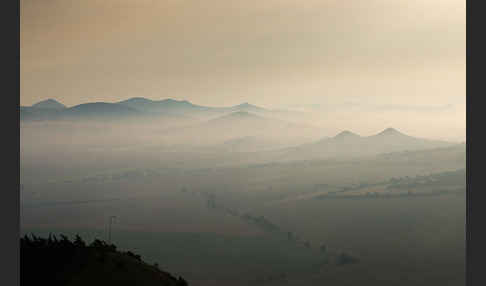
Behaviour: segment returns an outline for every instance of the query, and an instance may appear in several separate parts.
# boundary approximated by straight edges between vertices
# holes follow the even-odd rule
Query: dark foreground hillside
[[[72,286],[77,285],[104,286],[115,285],[119,286],[128,285],[135,285],[186,286],[186,281],[182,277],[177,278],[166,272],[159,270],[157,265],[150,265],[142,261],[140,256],[129,252],[118,251],[114,245],[97,240],[88,245],[78,236],[72,241],[62,234],[59,239],[52,235],[47,238],[41,238],[33,235],[20,238],[20,276],[21,285],[68,285]]]

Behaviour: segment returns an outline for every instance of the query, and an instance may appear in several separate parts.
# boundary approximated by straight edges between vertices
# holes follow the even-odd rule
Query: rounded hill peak
[[[50,98],[51,99],[44,100],[32,105],[32,107],[50,109],[63,109],[67,107],[54,99]]]
[[[402,134],[402,133],[395,129],[391,127],[387,128],[379,133],[377,134],[380,135],[395,135]]]
[[[348,130],[345,130],[341,132],[334,137],[335,138],[355,138],[360,137],[359,135]]]
[[[142,97],[133,97],[131,98],[130,98],[124,101],[125,102],[152,102],[152,100]]]

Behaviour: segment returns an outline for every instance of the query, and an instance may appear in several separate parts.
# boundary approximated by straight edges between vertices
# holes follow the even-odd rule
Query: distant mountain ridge
[[[78,105],[68,108],[61,113],[62,118],[89,118],[93,119],[100,118],[110,118],[131,117],[136,116],[142,114],[138,110],[125,106],[119,104],[115,104],[102,102],[96,102],[92,103],[87,103]]]
[[[66,108],[66,106],[57,101],[53,99],[47,99],[34,104],[30,107],[36,108],[53,109],[57,110],[61,110]]]
[[[243,111],[252,112],[266,112],[266,109],[247,103],[246,102],[238,105],[227,107],[213,107],[198,105],[192,103],[186,100],[162,99],[164,100],[152,100],[141,97],[134,97],[117,103],[137,109],[141,111],[165,113],[193,114],[197,113],[208,114],[219,114],[225,112]]]
[[[393,128],[389,127],[375,135],[380,136],[385,136],[402,135],[406,135]]]
[[[20,107],[20,119],[25,121],[36,120],[97,120],[101,121],[112,120],[117,121],[139,119],[142,124],[155,119],[171,119],[175,122],[187,122],[174,128],[164,130],[166,137],[173,142],[180,140],[193,143],[195,135],[199,142],[206,144],[220,144],[226,141],[231,142],[221,146],[231,146],[240,150],[254,150],[259,148],[270,149],[278,149],[280,144],[274,144],[270,142],[285,142],[286,148],[280,152],[283,159],[304,159],[371,155],[390,152],[425,149],[451,146],[449,142],[419,138],[410,136],[390,127],[370,136],[362,136],[348,130],[343,131],[332,137],[319,138],[320,129],[304,124],[288,122],[274,117],[272,111],[246,102],[241,104],[227,107],[211,107],[194,104],[188,101],[171,99],[153,100],[141,97],[134,97],[114,103],[102,102],[83,103],[72,107],[67,107],[53,99],[44,100],[31,106]],[[238,138],[242,140],[230,141]]]
[[[281,156],[282,159],[295,160],[337,157],[349,157],[375,155],[385,153],[404,151],[408,151],[446,147],[454,145],[453,143],[437,140],[432,140],[409,136],[393,128],[389,127],[376,134],[368,136],[361,136],[350,131],[343,131],[333,137],[320,139],[316,142],[286,149]]]
[[[238,111],[242,111],[258,113],[264,113],[269,111],[267,109],[246,103],[228,107],[213,107],[198,105],[192,103],[186,100],[176,100],[171,98],[159,100],[153,100],[141,97],[135,97],[125,100],[113,103],[103,102],[89,102],[70,107],[67,107],[55,100],[51,99],[44,100],[31,106],[20,106],[20,113],[21,120],[55,120],[74,117],[81,118],[85,117],[90,118],[117,117],[122,118],[127,116],[160,115],[178,115],[201,116],[213,116]]]
[[[195,105],[187,101],[183,100],[166,99],[160,100],[152,100],[141,97],[136,97],[128,99],[116,103],[118,104],[133,108],[145,112],[181,112],[193,111],[197,110],[210,109],[210,107],[206,107]]]
[[[334,140],[347,140],[355,138],[360,138],[361,136],[357,134],[347,130],[341,132],[332,138],[336,139]],[[326,140],[330,138],[328,138],[323,139]]]
[[[271,142],[277,142],[272,148],[278,148],[282,146],[292,146],[315,139],[320,130],[318,128],[304,124],[299,124],[246,111],[234,111],[217,116],[212,116],[208,119],[202,120],[186,126],[172,130],[170,134],[170,140],[175,140],[175,138],[181,142],[191,142],[196,145],[213,146],[219,146],[224,149],[228,149],[229,144],[224,144],[225,141],[237,140],[234,146],[238,145],[238,150],[253,150],[259,146],[265,147],[264,149],[272,149]],[[237,138],[247,138],[238,142]]]

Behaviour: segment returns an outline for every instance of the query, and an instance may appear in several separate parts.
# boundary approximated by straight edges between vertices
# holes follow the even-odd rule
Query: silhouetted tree
[[[56,286],[67,285],[70,278],[65,275],[74,275],[83,269],[91,262],[103,262],[112,261],[116,269],[123,269],[127,267],[123,259],[115,259],[120,256],[108,256],[108,252],[116,252],[116,246],[97,239],[95,239],[88,247],[78,234],[72,242],[66,235],[60,235],[60,239],[57,239],[55,235],[50,234],[47,238],[38,237],[33,234],[20,237],[20,261],[21,281],[20,285],[47,285]],[[177,285],[186,286],[187,282],[181,278],[177,279],[169,274],[169,276]],[[129,252],[124,253],[140,261],[141,261],[141,256]]]
[[[183,278],[179,276],[177,284],[179,285],[177,286],[188,286],[188,284]]]
[[[83,241],[79,235],[76,235],[75,237],[74,244],[77,248],[78,247],[84,248],[86,245],[84,241]]]

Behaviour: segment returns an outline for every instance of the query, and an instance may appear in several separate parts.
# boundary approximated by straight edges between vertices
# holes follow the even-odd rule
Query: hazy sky
[[[268,107],[310,109],[326,115],[336,114],[331,121],[328,116],[320,116],[321,122],[335,122],[340,115],[342,122],[361,122],[360,130],[375,130],[383,119],[419,133],[434,127],[437,134],[447,132],[449,137],[461,137],[465,131],[465,1],[445,0],[304,0],[25,0],[21,0],[21,105],[28,105],[47,98],[54,98],[69,106],[89,101],[116,101],[136,96],[158,99],[166,98],[185,99],[198,104],[220,106],[247,102]],[[362,117],[369,118],[366,129]]]

